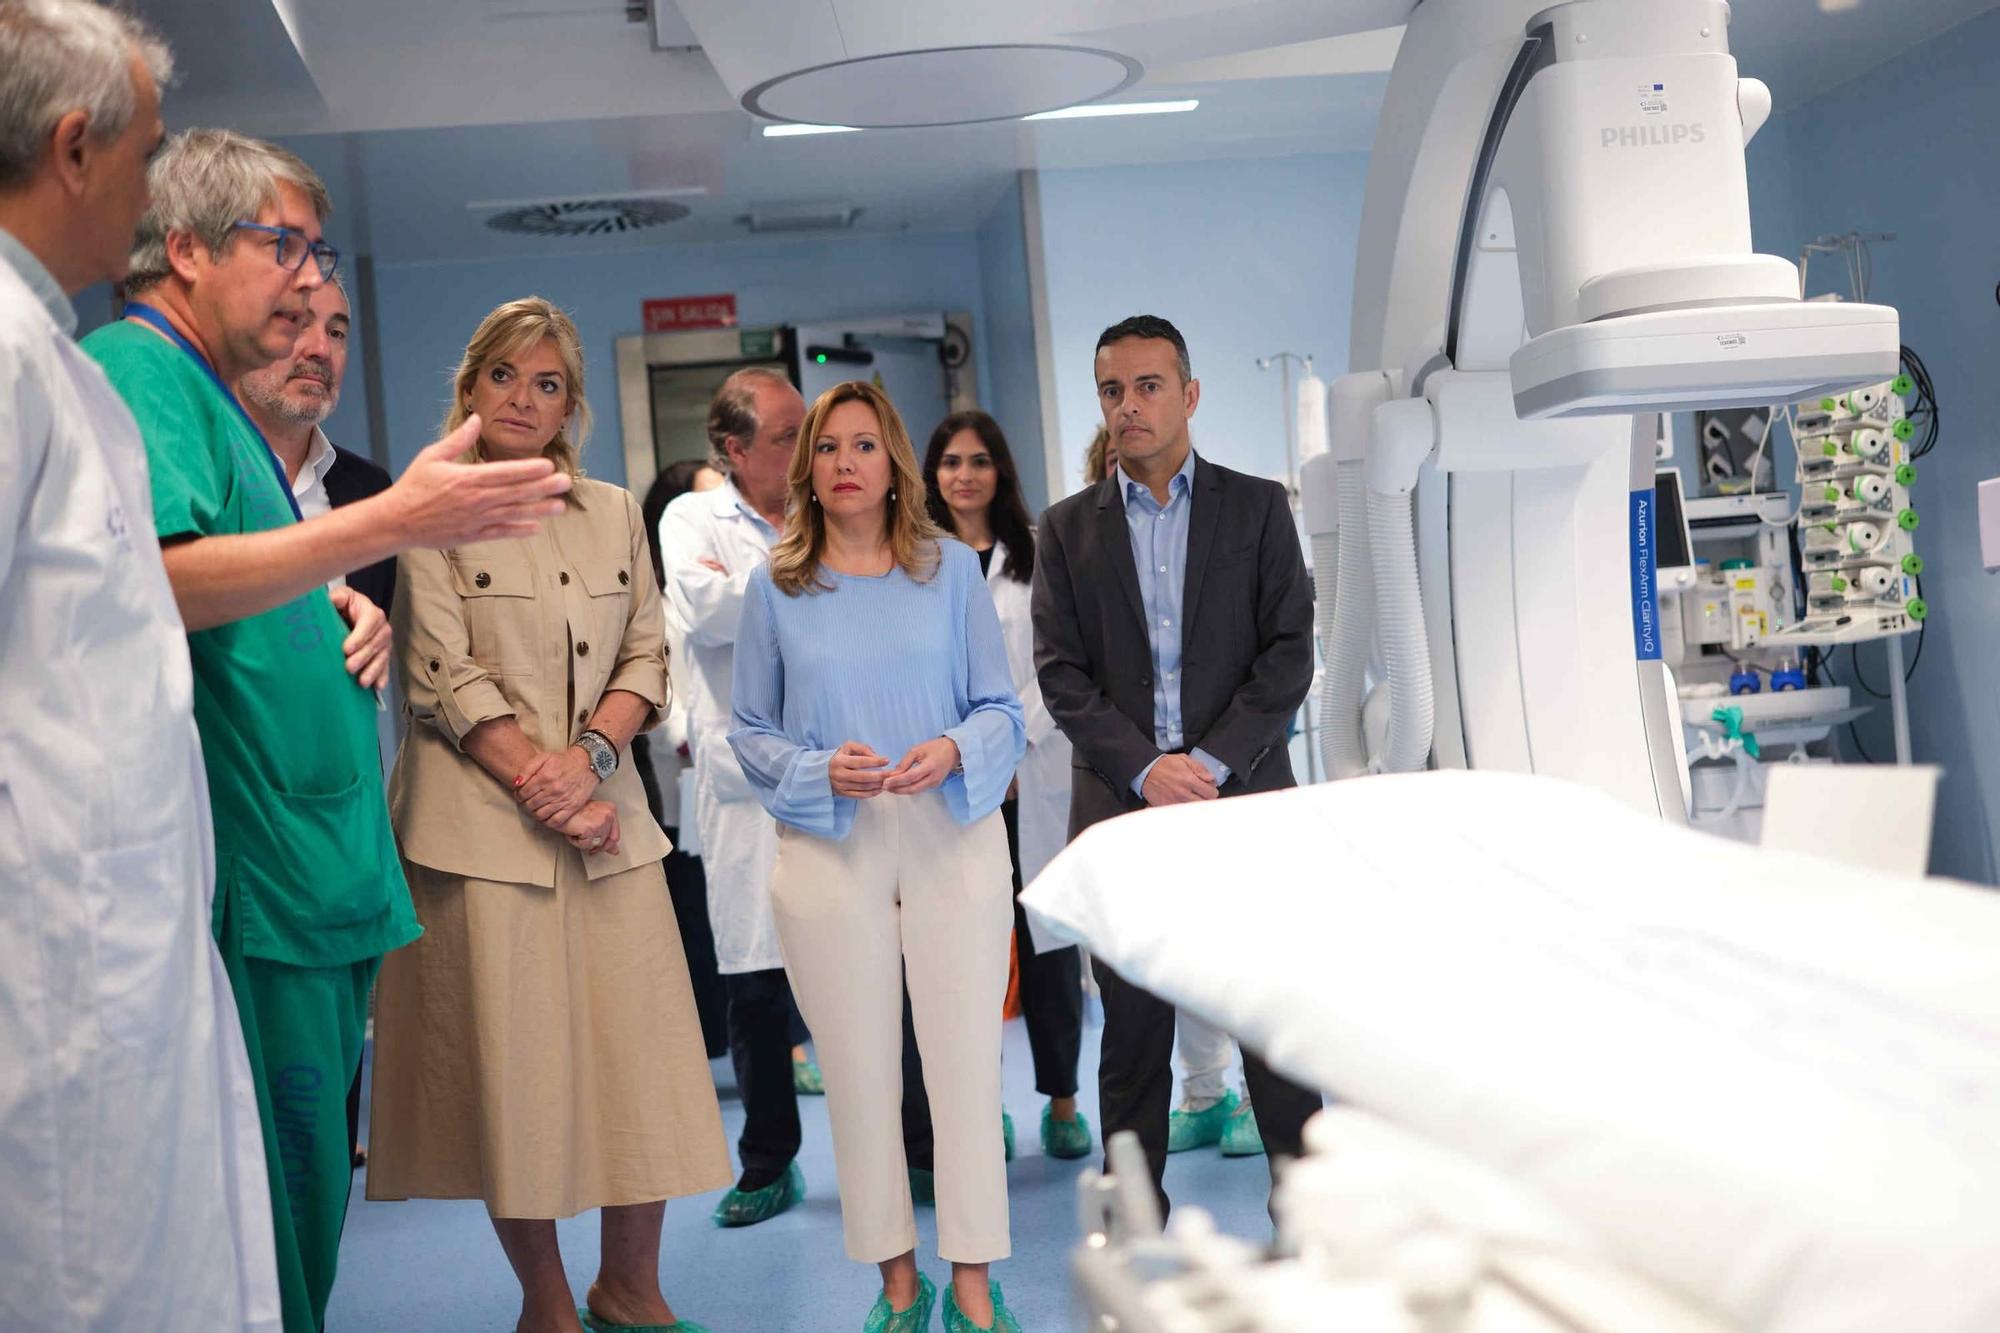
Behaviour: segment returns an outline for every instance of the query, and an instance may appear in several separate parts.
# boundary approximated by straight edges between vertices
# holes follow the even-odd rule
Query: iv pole
[[[1296,518],[1301,495],[1297,437],[1297,413],[1292,368],[1295,363],[1302,367],[1302,375],[1309,378],[1313,372],[1312,355],[1282,351],[1256,360],[1256,366],[1261,372],[1277,365],[1281,376],[1282,414],[1286,455],[1286,470],[1284,482],[1289,504]],[[1316,691],[1310,691],[1299,712],[1299,732],[1305,742],[1307,783],[1316,783],[1321,780],[1319,747],[1316,735],[1318,728],[1312,713],[1311,701]]]

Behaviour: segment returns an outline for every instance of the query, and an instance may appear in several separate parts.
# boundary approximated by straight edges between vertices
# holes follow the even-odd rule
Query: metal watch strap
[[[593,770],[601,781],[608,779],[619,767],[619,757],[617,749],[606,735],[593,728],[585,731],[579,735],[577,743],[590,759]],[[599,762],[600,753],[607,760],[608,767],[601,766]]]

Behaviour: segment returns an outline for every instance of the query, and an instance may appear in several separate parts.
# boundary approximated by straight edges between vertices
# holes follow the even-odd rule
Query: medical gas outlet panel
[[[1793,423],[1801,501],[1797,520],[1801,569],[1806,583],[1806,615],[1780,637],[1784,642],[1823,645],[1881,638],[1915,631],[1929,612],[1918,583],[1925,565],[1914,544],[1920,518],[1909,493],[1918,471],[1909,456],[1914,429],[1904,402],[1913,385],[1908,376],[1793,406]]]

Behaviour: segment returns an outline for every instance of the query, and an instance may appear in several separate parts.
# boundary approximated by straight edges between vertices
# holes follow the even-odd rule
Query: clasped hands
[[[829,778],[834,795],[854,799],[868,799],[880,794],[914,795],[938,787],[961,762],[957,744],[945,736],[912,747],[895,765],[862,742],[845,741],[829,760]]]
[[[1191,755],[1178,753],[1163,754],[1148,771],[1142,786],[1143,798],[1150,807],[1215,799],[1219,792],[1214,776],[1207,767]]]
[[[599,783],[585,751],[573,745],[560,752],[539,752],[513,781],[514,796],[533,818],[561,834],[584,854],[616,855],[621,841],[616,808],[610,801],[591,799]]]

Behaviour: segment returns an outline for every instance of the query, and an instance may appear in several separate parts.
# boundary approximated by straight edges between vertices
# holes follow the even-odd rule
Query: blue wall
[[[1197,448],[1214,462],[1273,478],[1285,472],[1285,420],[1278,371],[1259,372],[1255,359],[1283,350],[1312,354],[1323,378],[1344,372],[1358,228],[1366,165],[1364,153],[1042,172],[1039,182],[1063,475],[1051,481],[1052,498],[1078,488],[1084,451],[1101,418],[1091,376],[1094,341],[1105,327],[1130,314],[1153,313],[1170,319],[1185,336],[1203,397],[1191,427]]]
[[[981,383],[981,399],[1001,426],[1015,459],[1024,497],[1032,513],[1038,514],[1050,500],[1042,435],[1041,407],[1034,339],[1031,286],[1023,213],[1023,193],[1017,176],[977,231],[981,282],[986,314],[986,348],[992,376]]]
[[[1928,565],[1923,588],[1932,610],[1921,662],[1909,685],[1914,757],[1945,768],[1931,864],[1935,873],[1997,883],[1993,830],[2000,819],[2000,579],[1981,572],[1976,521],[1975,484],[2000,473],[1993,423],[2000,419],[2000,311],[1994,291],[2000,269],[2000,83],[2000,12],[1994,10],[1781,117],[1753,145],[1753,219],[1760,251],[1795,257],[1802,242],[1824,233],[1892,231],[1898,239],[1875,245],[1871,298],[1900,309],[1903,341],[1925,359],[1941,399],[1943,435],[1911,492],[1922,521],[1917,544]],[[1860,727],[1871,755],[1893,753],[1885,707]],[[1877,689],[1887,685],[1882,648],[1863,648],[1861,666]],[[1810,286],[1815,293],[1846,282],[1816,264]],[[1851,675],[1844,652],[1836,667],[1845,682]],[[1791,475],[1788,455],[1780,458],[1781,478]]]
[[[478,321],[499,302],[530,294],[544,296],[572,313],[584,340],[587,390],[597,422],[584,459],[590,475],[622,484],[625,472],[613,350],[615,338],[640,331],[643,298],[733,291],[743,323],[755,325],[912,310],[970,310],[975,316],[976,361],[983,398],[990,399],[980,252],[973,233],[784,242],[764,240],[678,246],[605,255],[557,257],[530,265],[512,261],[381,265],[377,269],[378,325],[382,341],[383,391],[392,473],[434,438],[448,398],[449,377]],[[351,395],[329,428],[342,441],[365,450],[366,416],[361,400],[358,348],[348,376]]]

